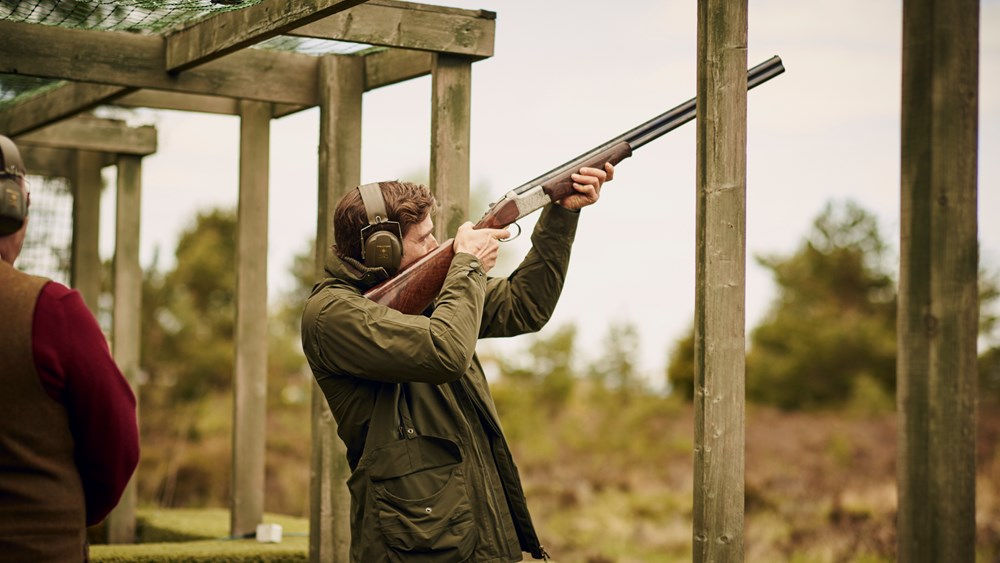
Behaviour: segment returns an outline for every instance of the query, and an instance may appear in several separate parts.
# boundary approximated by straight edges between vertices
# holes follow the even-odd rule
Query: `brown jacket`
[[[32,345],[32,325],[36,300],[47,280],[19,272],[5,262],[0,261],[0,351],[0,414],[0,507],[0,561],[63,562],[82,561],[85,557],[85,502],[81,480],[74,461],[74,443],[65,409],[45,392],[35,368]]]

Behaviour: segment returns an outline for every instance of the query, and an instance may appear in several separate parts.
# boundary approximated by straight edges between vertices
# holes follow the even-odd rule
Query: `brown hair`
[[[403,237],[412,226],[421,222],[438,206],[430,191],[426,186],[409,182],[387,181],[379,182],[389,220],[399,222]],[[358,189],[353,189],[341,199],[334,212],[333,223],[336,254],[341,257],[350,257],[361,261],[361,230],[369,224],[367,214]]]

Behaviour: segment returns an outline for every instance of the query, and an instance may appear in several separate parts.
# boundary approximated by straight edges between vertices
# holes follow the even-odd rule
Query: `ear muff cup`
[[[16,146],[10,138],[0,135],[0,236],[6,236],[12,234],[21,228],[27,215],[27,201],[18,179],[25,175],[23,164]]]
[[[26,202],[20,184],[14,179],[8,177],[0,179],[0,236],[7,236],[17,231],[23,226],[27,211]]]
[[[362,259],[367,267],[374,268],[384,268],[390,275],[394,275],[399,268],[402,257],[402,237],[400,224],[395,221],[389,221],[386,206],[381,187],[379,183],[362,184],[358,189],[370,224],[361,230],[361,239]]]
[[[402,256],[402,243],[396,234],[387,230],[378,230],[367,237],[365,244],[364,260],[366,266],[376,268],[380,267],[384,268],[391,274],[398,270]]]

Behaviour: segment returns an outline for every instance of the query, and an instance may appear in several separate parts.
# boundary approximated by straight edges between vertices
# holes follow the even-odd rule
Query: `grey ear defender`
[[[0,236],[6,236],[14,233],[22,227],[28,211],[27,201],[19,180],[25,176],[25,169],[18,150],[13,141],[7,137],[0,135]]]
[[[368,217],[369,225],[361,229],[361,244],[362,260],[367,267],[376,268],[382,267],[391,275],[395,274],[399,267],[402,257],[402,237],[400,223],[388,220],[388,215],[380,183],[370,183],[358,187]]]

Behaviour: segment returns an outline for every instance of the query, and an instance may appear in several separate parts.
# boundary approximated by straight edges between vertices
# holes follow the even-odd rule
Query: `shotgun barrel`
[[[512,190],[516,193],[522,193],[544,182],[553,176],[568,168],[578,170],[582,163],[612,146],[624,141],[634,150],[694,119],[696,115],[696,97],[685,102],[647,121],[587,152]],[[785,69],[779,55],[773,57],[751,68],[748,72],[747,90],[749,90],[783,73]]]

